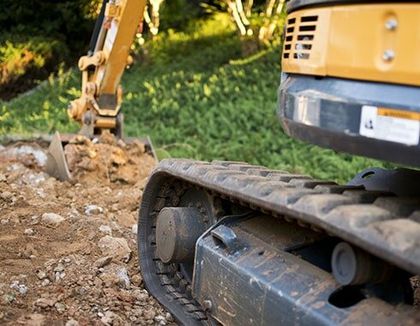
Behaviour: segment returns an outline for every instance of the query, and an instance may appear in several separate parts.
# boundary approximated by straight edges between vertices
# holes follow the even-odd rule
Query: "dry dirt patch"
[[[0,148],[0,324],[57,325],[86,325],[90,324],[121,325],[125,324],[156,325],[172,324],[173,318],[144,290],[142,278],[138,271],[136,243],[136,221],[139,204],[147,177],[155,165],[154,159],[144,152],[144,145],[137,143],[127,145],[108,135],[92,142],[83,138],[76,138],[65,149],[74,182],[60,182],[48,176],[43,170],[46,160],[45,149],[34,143],[20,143]]]

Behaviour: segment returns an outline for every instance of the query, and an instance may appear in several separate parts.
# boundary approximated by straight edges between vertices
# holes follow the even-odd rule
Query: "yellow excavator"
[[[163,160],[151,175],[145,189],[139,213],[138,230],[139,263],[146,289],[183,325],[334,325],[338,324],[377,325],[420,325],[420,312],[415,303],[416,281],[418,287],[420,270],[420,175],[416,170],[402,169],[385,170],[374,168],[362,171],[345,185],[238,162],[206,162],[178,159]],[[416,1],[292,0],[287,3],[287,16],[282,54],[282,69],[278,111],[285,130],[290,136],[328,148],[416,167],[420,166],[420,3]],[[69,109],[70,116],[82,124],[83,134],[92,135],[107,129],[121,137],[122,126],[120,78],[127,63],[130,45],[143,16],[145,0],[105,0],[93,35],[89,53],[80,59],[79,66],[83,73],[82,97],[72,102]]]

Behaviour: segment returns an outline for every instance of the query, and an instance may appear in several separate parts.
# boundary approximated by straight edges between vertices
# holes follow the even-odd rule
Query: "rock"
[[[59,263],[54,269],[54,272],[63,272],[64,270],[65,269],[63,264]]]
[[[136,275],[132,275],[131,280],[134,285],[138,287],[140,286],[142,281],[142,276],[141,278],[140,274],[134,274]]]
[[[76,209],[72,209],[67,215],[68,218],[73,220],[77,220],[81,217],[79,213]]]
[[[1,225],[5,225],[9,223],[9,219],[1,219],[0,222]]]
[[[42,287],[43,286],[46,286],[50,284],[51,283],[49,279],[47,278],[45,279],[41,282]]]
[[[125,142],[121,139],[118,139],[117,143],[117,147],[118,146],[122,148],[126,148],[127,146]]]
[[[42,216],[42,221],[48,224],[58,224],[64,221],[66,219],[60,215],[53,213],[44,213]]]
[[[149,299],[149,295],[147,291],[148,290],[135,290],[134,293],[133,293],[137,301],[144,302],[145,302]]]
[[[85,214],[88,215],[98,215],[102,213],[104,211],[102,207],[95,205],[88,205],[86,206],[85,207]]]
[[[0,195],[0,198],[5,201],[7,202],[11,202],[12,201],[14,196],[13,195],[11,192],[7,191],[2,191]]]
[[[167,324],[166,318],[164,316],[160,315],[156,316],[154,319],[159,325],[163,325],[162,326]]]
[[[109,264],[112,260],[112,256],[105,256],[107,257],[102,257],[95,261],[95,263],[94,263],[97,268],[101,268],[104,267]]]
[[[65,325],[66,326],[79,326],[79,325],[78,321],[74,320],[75,319],[71,319],[67,321]]]
[[[154,319],[156,315],[156,313],[153,309],[149,309],[149,310],[144,311],[143,316],[146,320],[154,320]]]
[[[41,270],[38,270],[36,273],[37,277],[41,280],[46,279],[47,277],[47,273]]]
[[[134,224],[133,226],[132,224],[132,233],[135,235],[137,235],[138,231],[138,224]]]
[[[64,278],[66,274],[65,272],[55,272],[55,282],[57,282]]]
[[[24,284],[20,284],[20,282],[18,281],[13,281],[10,287],[18,292],[22,295],[26,295],[26,294],[28,291],[28,289],[26,285]]]
[[[66,309],[67,308],[65,304],[58,302],[54,304],[54,306],[58,313],[63,313]]]
[[[120,287],[127,289],[129,289],[130,285],[131,285],[127,269],[124,267],[119,267],[117,270],[116,274],[119,280],[119,283]]]
[[[24,234],[30,236],[32,236],[34,234],[34,230],[29,228],[27,229],[25,229]]]
[[[110,235],[112,234],[112,230],[110,226],[106,225],[102,225],[99,227],[99,231],[106,234]]]
[[[38,298],[34,303],[34,305],[43,309],[51,307],[55,306],[56,300],[47,298]]]
[[[21,179],[20,181],[21,181],[26,184],[30,185],[35,188],[37,188],[38,187],[48,179],[48,175],[47,174],[42,172],[43,173],[32,173],[24,174]],[[42,195],[45,195],[41,189],[40,187],[41,193],[40,191],[39,195],[42,197]]]
[[[16,299],[14,295],[10,293],[5,293],[7,294],[4,294],[2,298],[4,303],[7,304],[13,303],[12,302]]]
[[[116,314],[111,311],[106,311],[104,317],[101,318],[101,322],[106,325],[113,325],[114,321],[121,319]]]
[[[130,258],[131,254],[131,250],[128,245],[127,240],[123,238],[118,238],[107,235],[103,237],[99,240],[98,244],[101,250],[104,255],[111,256],[114,258],[121,259],[127,262]]]
[[[116,272],[111,270],[111,271],[104,269],[101,270],[102,274],[100,275],[100,279],[102,280],[104,288],[111,288],[116,285],[119,286],[120,279],[117,277]]]
[[[168,311],[165,315],[166,320],[170,322],[173,322],[174,320],[172,316]]]
[[[128,275],[128,272],[126,267],[114,264],[108,266],[100,269],[101,274],[97,276],[103,283],[104,287],[108,288],[112,288],[116,286],[122,289],[129,289],[131,285],[130,279]],[[122,292],[119,292],[118,296],[119,295],[123,296]],[[130,296],[131,298],[131,293]]]

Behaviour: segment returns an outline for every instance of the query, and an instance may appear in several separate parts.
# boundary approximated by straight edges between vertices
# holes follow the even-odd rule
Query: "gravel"
[[[11,150],[3,149],[2,153],[14,154],[10,159],[0,154],[0,210],[2,214],[0,221],[0,260],[2,265],[0,269],[0,325],[64,325],[68,326],[87,325],[174,325],[173,319],[144,288],[143,280],[138,268],[134,227],[145,178],[154,166],[147,157],[142,165],[143,158],[136,149],[137,157],[132,160],[129,144],[114,150],[102,149],[105,156],[112,152],[112,165],[92,165],[90,160],[102,160],[101,151],[94,152],[97,146],[105,146],[99,142],[94,145],[87,142],[91,156],[84,154],[84,145],[74,145],[72,151],[72,163],[78,170],[73,173],[77,178],[74,183],[60,182],[45,175],[42,165],[37,160],[43,157],[37,144],[32,151],[28,146],[23,150]],[[97,179],[97,167],[113,166],[111,180],[105,176]],[[126,169],[138,169],[139,165],[143,169],[133,172]],[[80,161],[77,150],[83,152]],[[132,180],[139,180],[138,185]]]
[[[53,213],[44,213],[42,216],[42,221],[48,224],[58,224],[64,221],[66,219],[60,215]]]

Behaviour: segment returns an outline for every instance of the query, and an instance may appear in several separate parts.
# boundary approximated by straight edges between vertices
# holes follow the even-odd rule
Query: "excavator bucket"
[[[48,150],[47,157],[46,170],[49,175],[54,177],[62,181],[67,181],[71,180],[71,174],[69,170],[65,156],[64,150],[60,135],[57,131],[53,137]]]
[[[47,154],[46,172],[51,176],[62,181],[72,181],[72,176],[68,166],[64,149],[65,147],[75,136],[74,134],[65,134],[61,136],[57,131],[51,139]],[[158,161],[156,154],[151,141],[149,137],[143,138],[134,138],[128,137],[124,138],[124,142],[129,144],[135,141],[138,141],[144,144],[145,146],[146,153],[153,157],[156,162]]]

